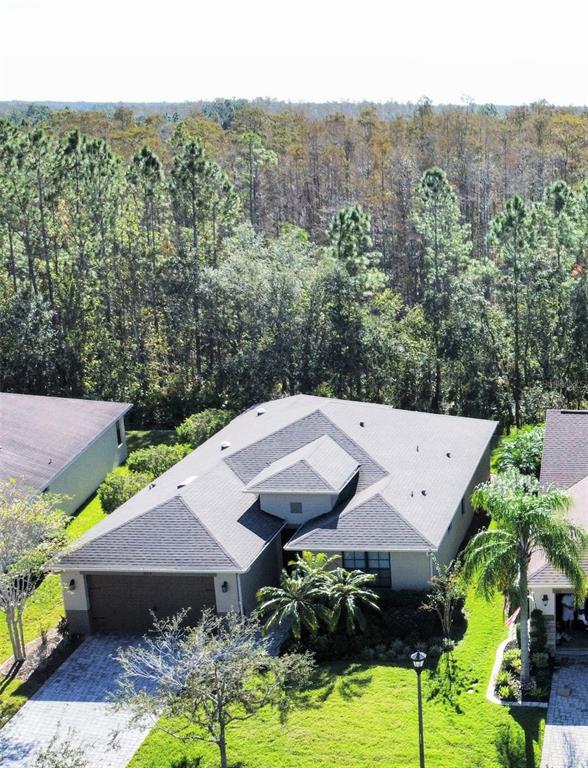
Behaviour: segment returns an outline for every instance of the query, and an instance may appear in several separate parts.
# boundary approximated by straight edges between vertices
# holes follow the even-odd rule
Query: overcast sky
[[[426,94],[436,103],[472,100],[505,104],[526,103],[542,98],[557,104],[588,104],[586,38],[588,3],[582,0],[552,2],[513,0],[297,0],[0,0],[0,100],[137,101],[179,101],[228,97],[270,97],[289,100],[384,100],[413,101]]]

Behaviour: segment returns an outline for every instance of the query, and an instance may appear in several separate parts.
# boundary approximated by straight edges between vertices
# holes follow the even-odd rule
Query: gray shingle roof
[[[236,563],[180,497],[176,496],[133,518],[115,529],[110,530],[88,543],[74,550],[62,559],[62,564],[70,568],[82,568],[95,570],[156,571],[180,571],[209,570],[235,571],[239,569]]]
[[[14,477],[22,486],[41,491],[100,434],[132,407],[124,403],[6,393],[0,393],[0,482]]]
[[[548,410],[546,418],[546,426],[541,471],[541,483],[551,484],[564,489],[572,486],[588,475],[588,411]]]
[[[571,586],[566,576],[548,563],[543,551],[538,551],[533,554],[529,567],[529,586],[543,585],[564,586]],[[572,522],[588,531],[588,476],[566,490],[572,501],[567,515],[568,519]],[[581,565],[588,576],[588,552],[582,557]]]
[[[357,471],[359,464],[349,454],[326,434],[305,446],[275,461],[259,473],[244,489],[249,492],[266,493],[277,492],[308,493],[312,492],[321,493],[338,494]]]
[[[432,544],[409,523],[384,499],[379,492],[357,505],[350,504],[342,511],[336,511],[309,522],[302,526],[284,547],[288,550],[316,549],[337,550],[427,550],[433,549]]]
[[[327,436],[329,449],[340,458],[335,463],[335,476],[340,476],[339,460],[345,452],[359,467],[356,495],[338,511],[339,521],[319,519],[313,521],[317,531],[337,547],[343,533],[350,546],[378,548],[376,538],[390,548],[435,548],[440,544],[497,426],[495,422],[398,410],[388,406],[299,395],[264,403],[261,413],[256,407],[242,414],[158,479],[153,487],[143,489],[79,540],[87,563],[80,557],[75,561],[79,570],[89,569],[101,558],[108,563],[109,549],[103,550],[95,560],[93,543],[109,532],[107,543],[117,551],[117,529],[126,540],[125,526],[132,520],[178,496],[240,570],[246,571],[284,524],[282,520],[262,512],[243,488],[271,465]],[[163,542],[159,562],[175,567],[173,544]],[[194,571],[208,566],[209,560],[194,553]],[[63,567],[72,567],[75,550],[62,560]],[[312,531],[310,522],[304,529],[305,536]],[[196,476],[185,486],[183,480]],[[164,518],[171,526],[173,517]]]

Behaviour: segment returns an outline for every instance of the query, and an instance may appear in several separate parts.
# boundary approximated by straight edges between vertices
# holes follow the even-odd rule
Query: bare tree
[[[131,711],[135,722],[151,721],[160,729],[184,742],[201,741],[215,744],[219,751],[221,768],[227,768],[227,729],[233,723],[249,719],[265,706],[276,707],[284,714],[295,698],[295,693],[302,690],[309,681],[314,665],[311,655],[294,653],[277,657],[270,655],[268,638],[262,636],[259,621],[253,617],[243,618],[233,613],[218,617],[211,611],[205,611],[198,626],[186,629],[183,625],[186,614],[185,610],[169,620],[155,621],[154,631],[145,636],[140,644],[120,650],[117,658],[122,667],[117,704]]]
[[[53,494],[35,494],[19,487],[14,480],[0,485],[0,609],[4,612],[15,661],[22,661],[26,656],[23,622],[23,614],[27,599],[32,593],[41,579],[44,565],[47,561],[63,543],[63,533],[68,518],[58,509],[62,498]]]
[[[439,618],[444,636],[447,640],[451,639],[451,632],[456,610],[459,605],[465,598],[466,589],[459,560],[453,560],[448,565],[440,562],[435,562],[437,573],[431,579],[431,590],[422,606],[423,610],[435,611]]]

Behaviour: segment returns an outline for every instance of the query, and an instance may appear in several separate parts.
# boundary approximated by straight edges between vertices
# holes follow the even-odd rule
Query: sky
[[[413,102],[426,95],[436,103],[460,103],[471,100],[478,103],[519,104],[544,99],[554,104],[588,104],[585,37],[588,19],[588,3],[582,0],[552,2],[515,0],[294,0],[0,0],[0,100],[110,101],[188,101],[226,97],[268,97],[292,101],[363,100]]]

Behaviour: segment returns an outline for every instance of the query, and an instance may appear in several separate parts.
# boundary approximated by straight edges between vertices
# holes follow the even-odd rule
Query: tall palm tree
[[[380,610],[377,604],[378,595],[367,586],[374,582],[375,578],[372,574],[367,574],[359,570],[349,571],[343,568],[336,568],[329,573],[328,599],[331,611],[330,622],[331,630],[335,631],[339,625],[342,618],[344,619],[347,633],[351,635],[358,626],[363,632],[367,623],[362,609],[368,608],[376,611]]]
[[[257,596],[259,604],[258,611],[261,616],[267,617],[265,626],[269,629],[284,624],[290,624],[292,634],[296,639],[300,639],[303,626],[313,635],[317,633],[321,621],[330,624],[330,613],[328,609],[321,601],[324,591],[314,578],[310,578],[296,570],[290,575],[284,569],[281,574],[279,586],[270,586],[264,587],[258,591]]]
[[[481,592],[488,598],[497,591],[513,590],[518,599],[520,608],[521,688],[529,687],[530,676],[528,618],[528,566],[533,553],[542,550],[549,563],[567,576],[577,593],[583,593],[585,578],[580,562],[581,555],[588,542],[588,538],[583,529],[568,521],[565,516],[571,499],[563,492],[555,489],[543,489],[535,477],[522,475],[515,470],[510,470],[477,487],[472,494],[473,507],[490,515],[493,523],[492,527],[477,534],[467,545],[464,560],[464,576],[475,579]]]

